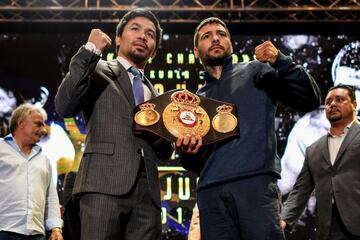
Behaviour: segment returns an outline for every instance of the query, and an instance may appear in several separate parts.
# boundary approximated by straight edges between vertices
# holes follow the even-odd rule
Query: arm
[[[204,158],[205,149],[207,149],[202,147],[202,140],[201,136],[197,135],[192,136],[188,135],[184,135],[186,136],[181,136],[177,139],[176,144],[176,146],[179,150],[180,160],[183,167],[187,170],[191,171],[191,172],[199,174],[201,170],[203,167],[205,156]]]
[[[62,240],[62,230],[61,230],[63,222],[60,215],[60,206],[58,197],[55,186],[53,182],[51,177],[52,173],[50,163],[48,163],[48,169],[50,177],[49,178],[46,198],[45,215],[44,217],[45,221],[45,226],[46,230],[51,231],[50,239],[53,240],[53,239]]]
[[[70,63],[69,70],[59,88],[55,98],[55,106],[57,113],[63,117],[71,117],[77,114],[82,108],[89,92],[91,77],[101,56],[101,55],[94,53],[83,46],[79,50],[73,57]],[[99,29],[93,29],[89,35],[88,42],[93,44],[97,50],[101,52],[111,44],[111,39]]]
[[[82,108],[85,102],[87,95],[89,91],[91,76],[95,69],[96,65],[101,57],[93,53],[83,47],[81,47],[77,53],[73,57],[70,63],[69,70],[60,86],[55,97],[55,107],[58,114],[63,117],[72,117],[78,113]]]
[[[203,148],[196,154],[187,154],[183,152],[180,151],[179,156],[180,154],[180,161],[184,169],[185,169],[191,172],[199,175],[204,165],[205,158],[204,160],[203,156],[205,151],[204,152],[204,148]]]
[[[311,111],[316,109],[320,106],[321,100],[321,94],[319,88],[311,75],[307,73],[303,67],[295,64],[289,56],[286,56],[274,47],[270,41],[267,41],[257,47],[255,53],[258,60],[263,63],[268,63],[272,66],[264,69],[257,77],[255,81],[256,87],[265,91],[270,97],[276,101],[279,101],[292,108],[298,111],[305,112]]]
[[[308,157],[306,153],[305,160],[301,171],[294,185],[293,189],[290,193],[289,196],[284,204],[281,215],[281,218],[286,224],[289,228],[293,228],[299,218],[304,210],[310,196],[314,189],[314,184],[308,164]],[[282,225],[285,223],[281,223]]]
[[[170,159],[172,154],[173,154],[174,148],[173,144],[172,144],[165,140],[161,138],[158,138],[158,139],[151,142],[151,144],[156,154],[160,160],[166,160]]]

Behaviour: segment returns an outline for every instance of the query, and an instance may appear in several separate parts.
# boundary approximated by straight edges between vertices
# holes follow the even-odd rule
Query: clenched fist
[[[110,37],[99,29],[92,29],[88,39],[88,42],[93,42],[91,43],[95,44],[96,48],[102,51],[111,46],[112,41]]]
[[[265,42],[259,45],[255,48],[255,52],[256,58],[257,60],[264,63],[268,62],[271,64],[275,63],[278,53],[278,49],[273,45],[271,41],[265,41]]]

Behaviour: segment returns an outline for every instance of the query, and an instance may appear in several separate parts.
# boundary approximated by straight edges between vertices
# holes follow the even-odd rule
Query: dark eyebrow
[[[139,27],[143,27],[141,25],[135,22],[133,22],[130,26],[130,27],[134,26]],[[154,29],[150,28],[144,30],[146,31],[150,31],[156,35],[156,31]]]
[[[140,27],[141,25],[135,22],[133,22],[133,24],[132,22],[130,26],[135,26]]]
[[[205,35],[210,33],[212,31],[208,31],[206,32],[202,34],[201,34],[200,38]]]

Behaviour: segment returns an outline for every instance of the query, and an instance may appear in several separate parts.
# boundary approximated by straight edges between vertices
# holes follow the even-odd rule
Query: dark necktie
[[[132,87],[136,105],[140,104],[140,103],[144,102],[144,88],[143,88],[141,72],[136,68],[134,67],[130,67],[128,71],[132,73],[134,77],[133,80],[133,85]]]

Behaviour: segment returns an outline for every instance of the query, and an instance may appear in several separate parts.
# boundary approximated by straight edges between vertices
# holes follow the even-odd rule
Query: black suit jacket
[[[82,111],[86,123],[87,135],[85,149],[75,183],[73,193],[94,192],[115,195],[123,195],[129,192],[135,183],[139,168],[141,155],[143,150],[145,166],[151,194],[156,206],[160,207],[160,195],[158,179],[157,160],[169,158],[173,150],[171,144],[159,139],[146,140],[134,135],[132,130],[135,102],[128,73],[117,60],[108,62],[101,60],[99,56],[82,47],[72,59],[69,67],[69,71],[59,88],[55,98],[55,106],[58,113],[63,117],[72,117]],[[158,95],[149,81],[145,79],[147,85],[152,93],[152,97]]]
[[[333,196],[341,218],[348,231],[354,235],[360,236],[360,123],[356,120],[351,126],[340,148],[333,166],[331,163],[328,146],[328,136],[324,136],[307,148],[303,167],[289,196],[283,208],[282,217],[290,227],[294,226],[305,207],[311,193],[315,189],[317,204],[318,230],[318,239],[327,239],[331,225],[332,203]]]

